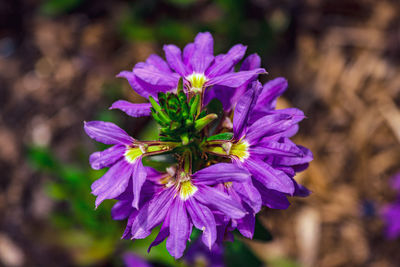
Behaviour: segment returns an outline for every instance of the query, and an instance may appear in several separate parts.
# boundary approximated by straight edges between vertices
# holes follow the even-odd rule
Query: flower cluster
[[[310,192],[293,179],[296,172],[304,170],[312,159],[312,153],[307,149],[294,143],[289,139],[298,131],[298,124],[304,117],[303,111],[293,108],[276,110],[276,99],[286,90],[287,82],[281,77],[262,85],[257,79],[259,74],[267,73],[260,65],[259,55],[253,54],[244,59],[239,70],[235,72],[235,66],[244,56],[247,47],[239,44],[232,47],[227,53],[213,56],[213,37],[207,32],[198,34],[193,43],[189,43],[182,51],[174,45],[164,45],[166,61],[156,55],[151,55],[146,61],[136,64],[132,71],[123,71],[117,76],[126,78],[136,92],[149,100],[149,103],[136,104],[121,100],[114,103],[110,109],[118,109],[133,117],[152,116],[160,128],[158,141],[140,141],[133,138],[113,123],[97,121],[86,122],[84,126],[86,133],[95,140],[113,146],[103,151],[90,155],[90,163],[93,169],[110,167],[106,174],[92,184],[92,192],[96,197],[96,206],[106,199],[118,199],[112,210],[112,215],[115,220],[129,219],[122,238],[137,239],[146,238],[156,226],[162,225],[159,232],[149,249],[167,239],[166,246],[172,256],[179,259],[183,254],[192,231],[193,226],[202,231],[202,242],[210,249],[215,245],[220,245],[236,228],[245,237],[252,238],[254,232],[255,216],[263,206],[284,210],[290,205],[287,196],[307,196]],[[150,163],[158,160],[169,166],[155,170]]]
[[[397,191],[397,198],[393,203],[385,205],[382,209],[382,217],[384,221],[386,226],[385,230],[385,234],[388,239],[394,239],[400,237],[400,173],[397,173],[391,180],[391,187]]]

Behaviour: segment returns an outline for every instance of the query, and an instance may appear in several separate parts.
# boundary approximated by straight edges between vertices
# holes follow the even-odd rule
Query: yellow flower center
[[[248,151],[249,145],[246,141],[242,140],[232,144],[232,146],[230,150],[230,155],[236,156],[242,162],[249,157],[249,153]]]
[[[126,160],[130,163],[134,163],[137,159],[139,157],[144,153],[141,148],[137,147],[128,147],[124,155]]]
[[[192,74],[186,77],[186,80],[190,82],[190,91],[195,92],[193,93],[198,93],[202,92],[204,84],[207,82],[207,79],[204,74],[200,73],[192,73]]]
[[[232,187],[233,183],[231,182],[225,182],[224,185],[227,189],[228,188]]]
[[[192,184],[190,180],[188,180],[180,183],[180,190],[179,188],[180,197],[182,200],[186,200],[191,196],[195,194],[197,192],[198,188]]]

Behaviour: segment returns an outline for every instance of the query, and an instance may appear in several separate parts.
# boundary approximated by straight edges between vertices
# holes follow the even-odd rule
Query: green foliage
[[[60,225],[76,226],[83,229],[93,235],[98,236],[104,236],[104,230],[107,234],[110,230],[113,235],[118,231],[118,225],[114,224],[109,225],[105,230],[102,220],[110,217],[110,213],[111,203],[103,203],[95,212],[94,207],[94,198],[90,193],[90,186],[93,181],[102,175],[105,171],[94,171],[88,168],[81,168],[71,165],[63,163],[57,160],[49,149],[41,147],[32,146],[28,150],[28,157],[31,164],[36,170],[48,173],[57,178],[49,181],[45,185],[45,190],[49,196],[60,203],[66,204],[68,208],[64,210],[58,211],[54,214],[54,222],[60,222]]]
[[[273,238],[270,232],[264,227],[260,221],[259,215],[257,215],[256,218],[255,225],[255,229],[253,238],[254,240],[265,241],[271,241]]]
[[[197,0],[165,0],[168,2],[179,7],[180,6],[184,7],[189,6],[199,1]]]
[[[54,16],[63,14],[71,11],[75,8],[82,4],[84,0],[47,0],[43,1],[40,7],[40,11],[44,14],[50,16]]]
[[[195,95],[188,101],[186,94],[183,90],[183,82],[181,78],[180,80],[176,94],[171,92],[165,93],[158,93],[158,104],[154,98],[150,96],[149,99],[152,106],[151,110],[151,114],[155,121],[161,126],[160,131],[159,140],[164,141],[181,142],[185,145],[189,143],[192,139],[199,139],[201,137],[199,132],[216,118],[216,115],[212,113],[207,115],[206,110],[200,111],[200,95]]]
[[[231,140],[233,137],[233,133],[229,132],[225,132],[227,133],[221,133],[211,136],[207,138],[207,141],[222,140]]]
[[[232,267],[252,266],[253,267],[262,266],[262,262],[258,259],[244,243],[239,240],[234,241],[236,242],[225,242],[224,245],[225,250],[224,255],[224,259],[227,266]]]

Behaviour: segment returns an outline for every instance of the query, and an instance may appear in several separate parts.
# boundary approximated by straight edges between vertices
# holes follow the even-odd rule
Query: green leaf
[[[227,133],[221,133],[211,136],[207,138],[207,141],[220,140],[231,140],[233,137],[233,133],[229,132],[225,132]]]
[[[211,113],[204,117],[195,121],[195,130],[198,132],[218,118],[218,115],[213,113]]]
[[[193,119],[196,116],[198,112],[200,99],[200,95],[196,94],[198,95],[196,95],[191,99],[189,103],[190,107],[190,114],[191,118],[189,119]]]
[[[47,171],[53,173],[57,173],[60,167],[60,165],[58,161],[54,158],[49,149],[45,147],[35,146],[30,146],[32,147],[28,147],[28,159],[31,165],[36,169],[40,171]]]
[[[158,138],[159,130],[159,126],[155,120],[150,120],[142,129],[139,134],[138,139],[141,140],[157,140]]]
[[[258,259],[244,243],[239,240],[234,241],[236,242],[226,242],[225,245],[225,250],[224,255],[226,266],[231,267],[254,266],[254,267],[261,266],[262,266],[262,262]]]
[[[40,7],[40,11],[44,14],[46,15],[53,16],[63,14],[68,12],[79,6],[83,1],[84,0],[47,0],[42,3]]]
[[[271,234],[262,224],[259,219],[259,216],[256,216],[255,225],[255,229],[253,238],[254,240],[265,241],[271,241],[273,238]]]

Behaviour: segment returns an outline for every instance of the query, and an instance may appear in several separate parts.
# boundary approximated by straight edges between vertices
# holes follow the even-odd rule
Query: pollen
[[[186,80],[190,82],[190,90],[195,93],[199,93],[202,92],[204,84],[207,82],[207,79],[203,73],[192,73],[192,74],[186,77]]]
[[[137,159],[139,157],[144,153],[140,147],[129,147],[124,154],[126,160],[130,163],[134,163]]]
[[[224,185],[226,188],[231,188],[233,184],[232,182],[225,182]]]
[[[249,151],[249,142],[248,144],[245,140],[241,140],[233,144],[230,150],[230,155],[236,156],[242,162],[250,156]]]
[[[182,200],[186,200],[191,196],[195,194],[197,192],[198,188],[191,183],[191,181],[187,180],[189,181],[184,181],[180,183],[180,190],[179,188],[180,197]]]

